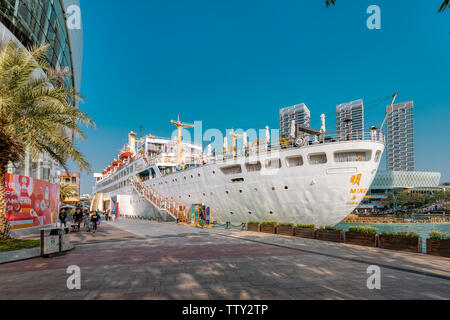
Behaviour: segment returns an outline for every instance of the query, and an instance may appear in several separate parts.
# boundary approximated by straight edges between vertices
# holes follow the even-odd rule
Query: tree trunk
[[[10,228],[7,219],[6,211],[7,207],[6,198],[6,187],[5,183],[6,175],[6,165],[2,163],[0,163],[0,240],[3,240],[10,239]]]

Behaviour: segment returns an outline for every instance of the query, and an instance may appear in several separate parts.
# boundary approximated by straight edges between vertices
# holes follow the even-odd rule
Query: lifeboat
[[[129,151],[125,152],[124,152],[120,154],[119,158],[122,160],[128,158],[130,158],[132,155],[133,154]]]
[[[112,163],[113,166],[117,166],[121,164],[122,162],[119,160],[117,160]]]
[[[111,166],[106,169],[109,171],[110,171],[114,169],[114,168],[115,167]]]
[[[106,175],[108,172],[108,170],[105,170],[101,173],[104,175]]]

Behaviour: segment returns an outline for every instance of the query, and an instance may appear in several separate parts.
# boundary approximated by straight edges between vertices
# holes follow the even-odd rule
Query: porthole
[[[287,190],[290,188],[287,186],[284,187],[286,191]]]
[[[226,194],[229,194],[229,191],[225,191]]]
[[[201,177],[201,175],[202,174],[198,173],[198,177]]]
[[[193,179],[193,175],[191,175],[192,180]]]
[[[252,213],[251,211],[248,212],[250,216]]]
[[[184,178],[185,181],[187,179],[185,175]]]
[[[272,187],[272,191],[275,191],[277,189],[274,187]]]
[[[206,196],[206,193],[203,193],[203,196]]]
[[[216,174],[216,171],[211,172],[214,174]]]
[[[230,212],[231,215],[235,214],[233,213],[235,212]]]
[[[259,190],[257,188],[253,189],[257,192]]]
[[[243,193],[243,190],[239,190],[240,193]]]
[[[273,211],[268,212],[272,215],[273,213]]]

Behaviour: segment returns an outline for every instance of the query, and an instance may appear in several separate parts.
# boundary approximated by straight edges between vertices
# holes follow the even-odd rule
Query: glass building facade
[[[81,25],[81,13],[78,0],[0,0],[0,47],[4,45],[11,40],[26,48],[32,45],[49,45],[47,53],[47,61],[52,68],[60,68],[67,71],[66,86],[80,91],[83,49],[82,42],[83,37],[82,28],[69,28],[67,18],[79,19]],[[28,151],[23,162],[14,165],[10,164],[7,172],[31,177],[55,183],[59,183],[59,165],[47,154],[43,154],[33,160]]]
[[[310,127],[310,111],[304,103],[297,105],[280,109],[280,136],[286,138],[290,136],[292,121],[294,120],[296,125],[300,125],[306,127]]]
[[[412,100],[408,102],[402,103],[387,107],[386,111],[389,115],[386,125],[386,142],[387,158],[386,169],[392,171],[414,171],[415,167],[414,158],[414,136],[413,113],[414,104]]]
[[[65,15],[62,1],[56,0],[0,0],[0,22],[26,47],[34,44],[41,45],[50,44],[47,54],[47,59],[52,67],[60,67],[68,71],[69,75],[66,85],[74,88],[73,70],[71,58],[71,50],[67,27],[65,21]]]
[[[353,130],[364,130],[364,104],[362,99],[351,102],[341,104],[336,107],[336,131],[344,131],[350,129]],[[362,131],[356,132],[351,134],[362,139],[364,134]],[[345,122],[348,119],[352,120],[349,129]],[[345,133],[343,133],[341,138],[345,138]]]

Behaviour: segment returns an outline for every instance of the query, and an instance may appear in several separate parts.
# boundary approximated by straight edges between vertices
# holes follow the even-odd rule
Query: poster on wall
[[[21,229],[49,225],[56,221],[58,212],[58,201],[59,186],[43,181],[24,176],[7,174],[5,179],[7,198],[7,219],[10,225],[11,230]]]

